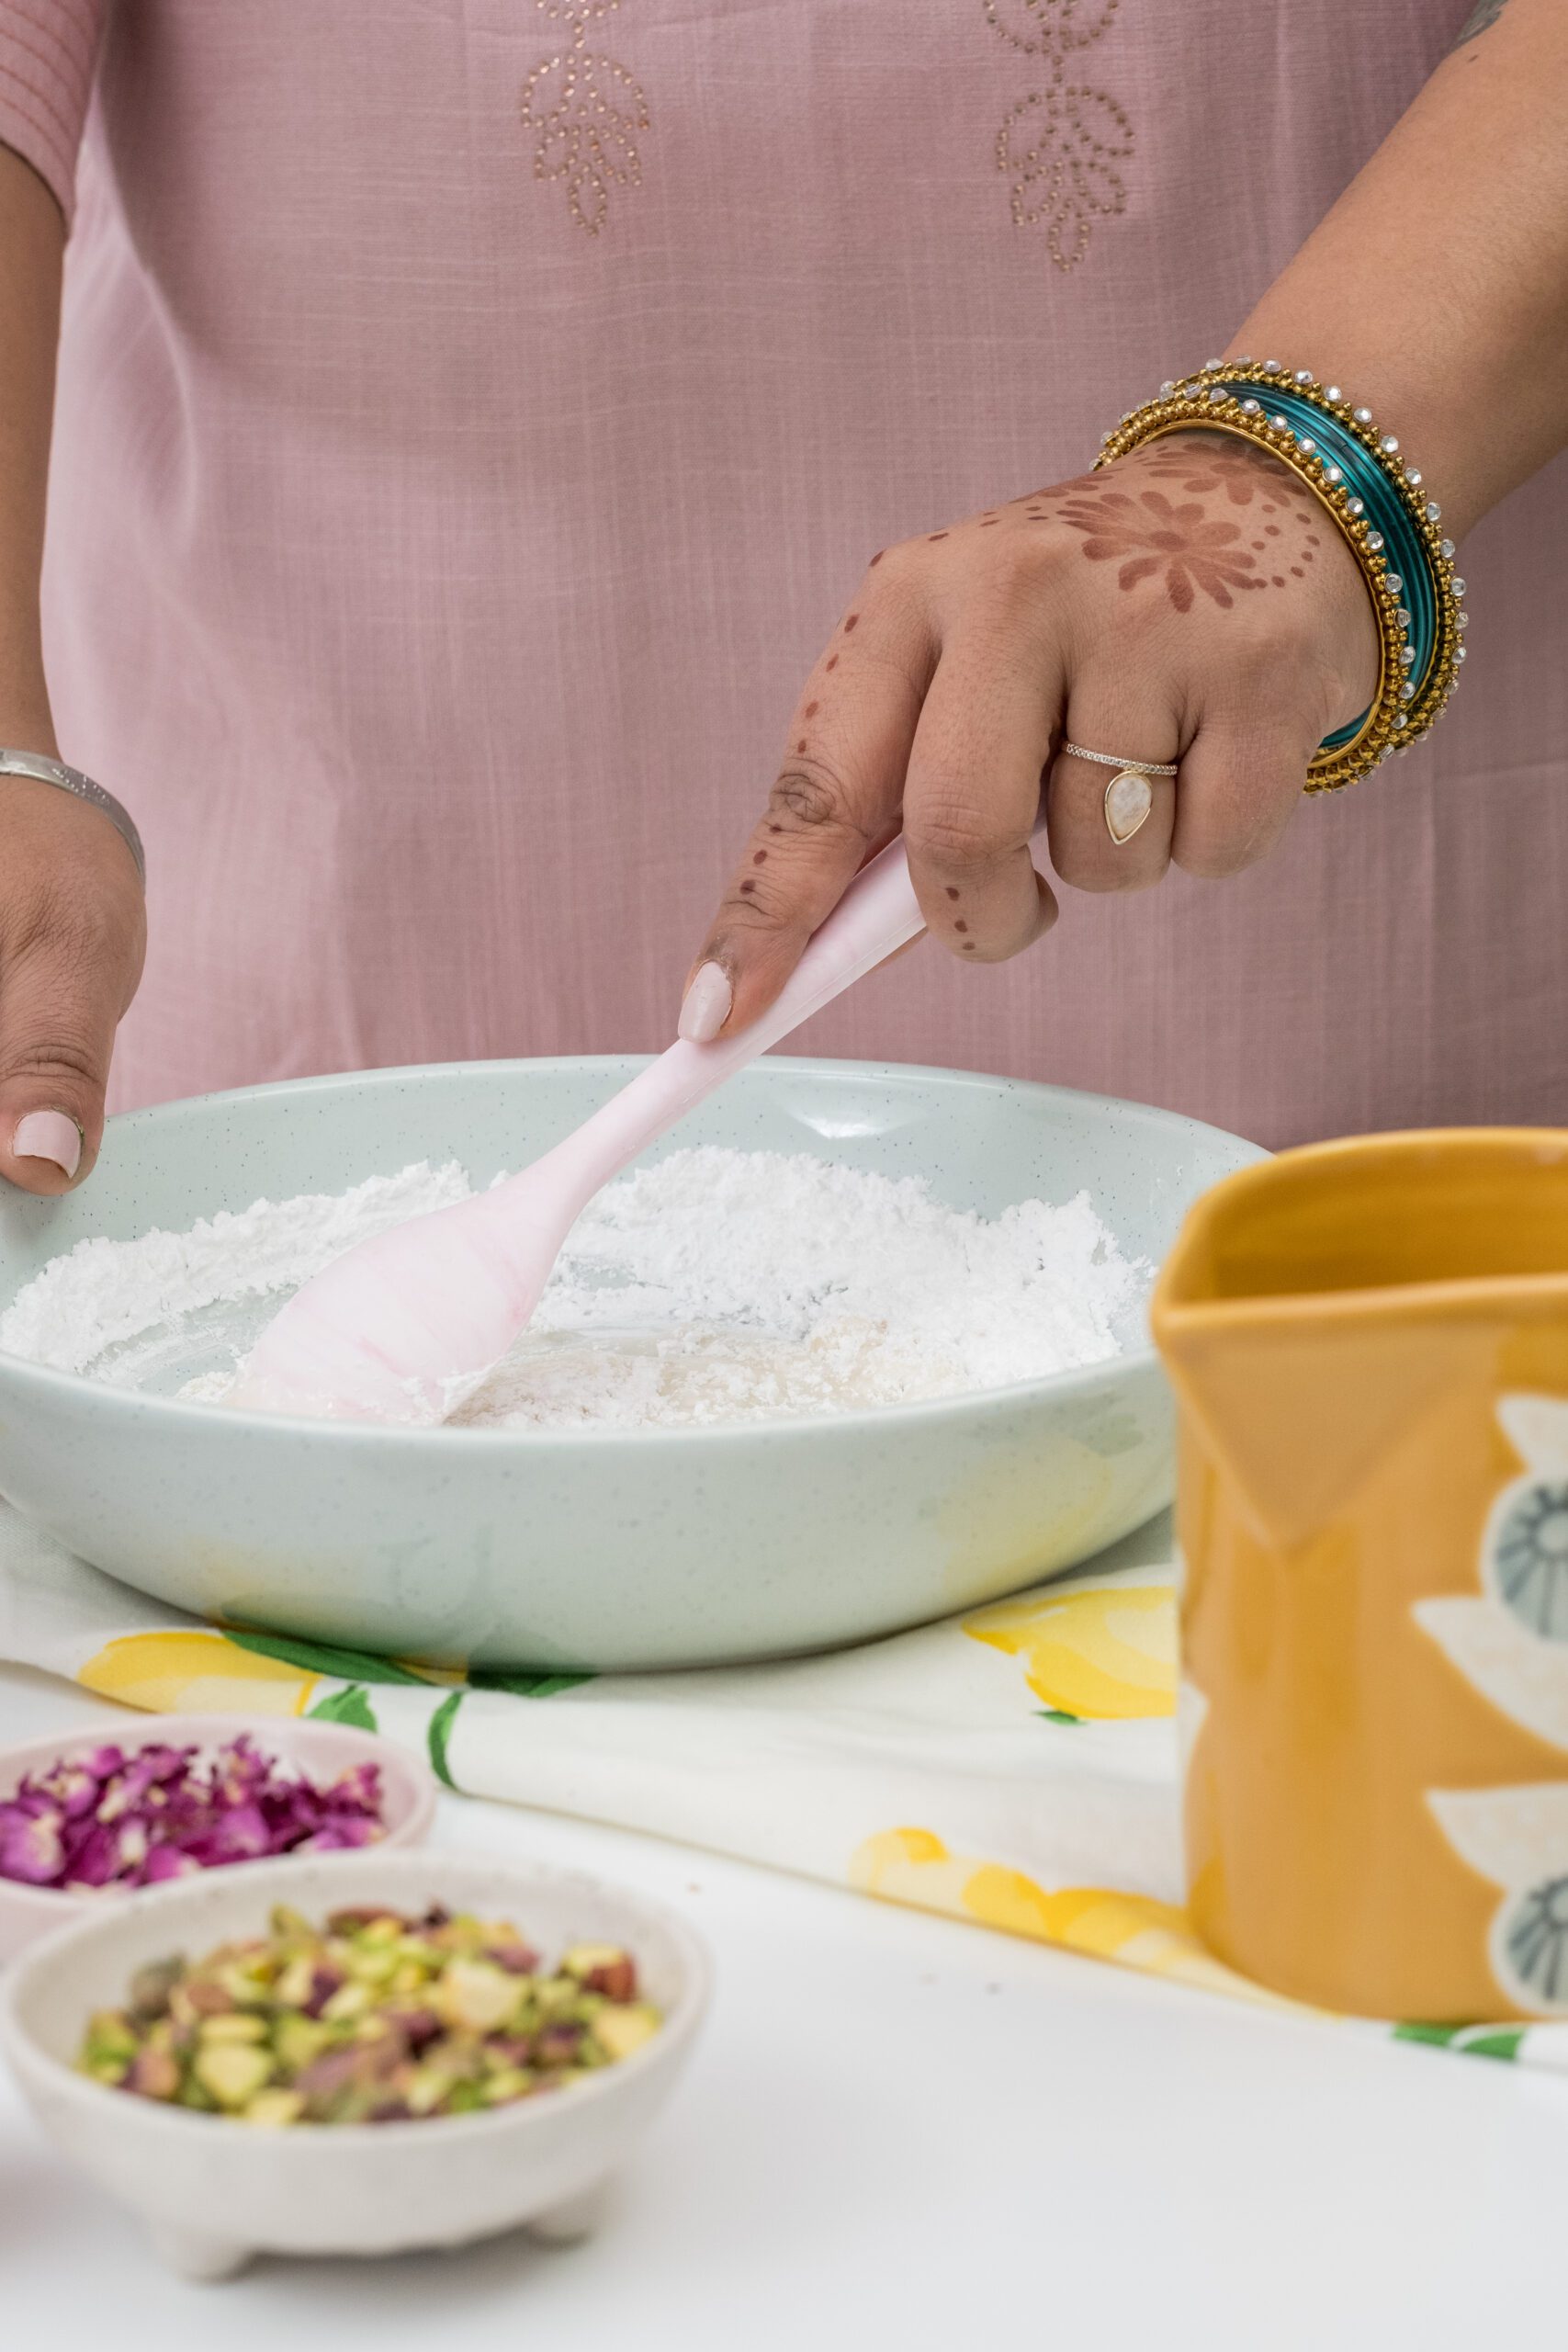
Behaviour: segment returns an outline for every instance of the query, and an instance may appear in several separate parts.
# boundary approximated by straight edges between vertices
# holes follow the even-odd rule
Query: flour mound
[[[687,1426],[853,1410],[991,1388],[1111,1358],[1147,1287],[1149,1267],[1125,1259],[1084,1193],[1060,1206],[1030,1200],[988,1219],[942,1205],[920,1178],[896,1180],[814,1158],[704,1147],[676,1152],[605,1189],[575,1225],[529,1330],[508,1358],[453,1417],[453,1426],[547,1429]],[[470,1187],[460,1167],[419,1164],[336,1196],[305,1195],[200,1221],[186,1234],[153,1232],[128,1243],[92,1239],[48,1265],[0,1318],[0,1347],[43,1363],[133,1385],[160,1385],[205,1402],[220,1400],[266,1319],[291,1292],[348,1246],[406,1217],[466,1198]]]
[[[62,1370],[90,1373],[107,1351],[215,1304],[292,1293],[352,1245],[410,1216],[468,1198],[471,1186],[455,1161],[436,1172],[422,1162],[389,1178],[376,1177],[339,1195],[300,1195],[277,1204],[261,1199],[244,1212],[220,1212],[179,1234],[154,1229],[129,1243],[94,1237],[48,1263],[0,1317],[0,1348]]]

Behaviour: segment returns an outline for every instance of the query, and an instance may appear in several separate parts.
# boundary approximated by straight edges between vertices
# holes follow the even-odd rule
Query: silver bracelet
[[[0,748],[0,775],[14,775],[42,781],[73,795],[100,811],[113,823],[130,850],[144,888],[146,879],[145,859],[140,834],[130,816],[118,801],[88,775],[48,756],[17,750]]]

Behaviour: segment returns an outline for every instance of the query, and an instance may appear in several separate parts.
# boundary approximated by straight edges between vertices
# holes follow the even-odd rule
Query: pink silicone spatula
[[[440,1419],[477,1386],[527,1327],[571,1225],[596,1192],[705,1097],[923,929],[900,840],[866,865],[811,941],[773,1007],[747,1029],[705,1046],[678,1041],[559,1144],[512,1179],[452,1207],[411,1219],[355,1247],[299,1289],[264,1332],[229,1403],[241,1408],[425,1425]]]

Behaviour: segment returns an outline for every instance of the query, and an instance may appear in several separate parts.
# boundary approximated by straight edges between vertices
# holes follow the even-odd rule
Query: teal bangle
[[[1378,622],[1382,660],[1378,697],[1362,718],[1325,739],[1309,769],[1307,790],[1339,789],[1428,730],[1448,701],[1465,655],[1464,582],[1453,576],[1454,544],[1440,534],[1440,509],[1393,435],[1380,435],[1369,410],[1350,407],[1337,386],[1324,387],[1307,371],[1246,360],[1211,363],[1190,379],[1167,383],[1156,399],[1129,414],[1102,441],[1100,466],[1168,434],[1213,429],[1248,440],[1279,458],[1328,510],[1360,565]]]
[[[1404,666],[1412,701],[1430,675],[1438,641],[1438,598],[1436,583],[1419,535],[1386,466],[1328,408],[1301,398],[1295,390],[1262,378],[1254,383],[1239,380],[1230,388],[1245,412],[1250,399],[1273,420],[1282,421],[1310,450],[1314,446],[1351,491],[1349,513],[1364,513],[1382,543],[1372,550],[1384,556],[1386,570],[1394,574],[1403,605],[1409,613],[1405,641],[1412,658]],[[1356,740],[1371,712],[1325,740],[1325,749],[1337,749]],[[1435,501],[1428,508],[1432,521],[1441,519]],[[1372,423],[1371,411],[1363,412],[1367,425]]]

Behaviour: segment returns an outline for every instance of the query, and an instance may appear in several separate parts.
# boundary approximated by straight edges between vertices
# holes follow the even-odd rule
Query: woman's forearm
[[[0,148],[0,744],[51,753],[55,748],[42,664],[39,605],[64,232],[57,203],[31,167],[8,149]]]
[[[1242,326],[1231,348],[1259,360],[1271,356],[1338,382],[1415,452],[1456,537],[1568,443],[1568,10],[1560,0],[1489,0],[1399,124]]]

